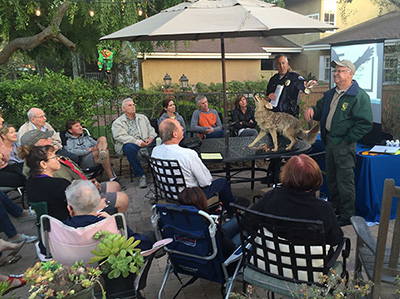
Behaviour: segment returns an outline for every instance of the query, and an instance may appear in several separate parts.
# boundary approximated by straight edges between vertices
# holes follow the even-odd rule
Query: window
[[[384,59],[383,82],[388,83],[394,83],[399,81],[399,55],[391,54],[385,54]]]
[[[334,12],[326,11],[324,13],[324,23],[332,25],[335,25],[335,14]]]
[[[336,25],[336,17],[337,5],[336,0],[325,0],[324,3],[323,18],[323,22],[334,26]],[[335,30],[331,30],[333,31],[326,31],[329,32],[335,32]]]
[[[262,71],[269,70],[274,70],[274,59],[261,59],[261,69]]]
[[[329,81],[331,75],[330,56],[320,56],[319,73],[319,81]]]
[[[311,14],[306,16],[312,19],[319,20],[320,19],[319,14],[320,13],[315,13],[317,14]]]

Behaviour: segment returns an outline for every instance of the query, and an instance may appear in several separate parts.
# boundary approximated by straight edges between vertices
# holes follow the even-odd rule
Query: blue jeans
[[[144,171],[141,165],[141,163],[137,156],[140,149],[141,148],[137,145],[132,143],[128,143],[122,146],[123,151],[126,155],[129,162],[134,172],[134,176],[136,177],[140,177],[144,175]]]
[[[211,133],[207,134],[205,134],[205,138],[221,138],[225,137],[225,132],[222,130],[218,131],[215,131]]]
[[[230,186],[228,182],[225,178],[220,178],[213,181],[212,181],[211,185],[206,187],[202,187],[202,189],[206,195],[207,199],[211,198],[211,197],[215,196],[215,192],[219,194],[219,198],[221,201],[224,207],[227,211],[229,216],[233,216],[233,208],[229,206],[230,203],[234,201]]]
[[[231,221],[226,222],[221,226],[225,231],[234,244],[236,249],[239,245],[241,245],[240,233],[239,232],[239,226],[236,217],[233,218],[229,220]]]
[[[0,192],[0,231],[4,232],[8,237],[12,237],[16,235],[17,233],[16,229],[10,220],[8,216],[8,213],[14,217],[16,218],[20,217],[23,211],[22,209],[9,199],[7,195],[5,195],[1,190]]]

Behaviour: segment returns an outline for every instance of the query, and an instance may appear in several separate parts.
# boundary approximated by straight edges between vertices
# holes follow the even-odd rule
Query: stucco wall
[[[163,84],[163,78],[167,72],[172,77],[172,83],[176,83],[179,84],[179,79],[183,73],[189,80],[189,84],[200,82],[207,84],[214,83],[222,83],[222,71],[221,60],[216,60],[185,59],[148,59],[141,62],[141,68],[143,87],[147,88],[151,86],[151,84]],[[243,81],[248,80],[255,81],[261,79],[261,64],[260,60],[226,60],[226,71],[227,81],[237,80],[238,81]],[[269,78],[268,72],[263,72],[263,76]]]

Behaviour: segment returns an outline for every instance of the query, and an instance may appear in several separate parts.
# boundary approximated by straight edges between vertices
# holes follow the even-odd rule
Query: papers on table
[[[271,102],[270,102],[273,107],[277,107],[277,106],[279,102],[280,97],[283,89],[283,85],[277,85],[275,92],[276,99],[275,100],[271,100]]]
[[[394,146],[386,146],[376,145],[369,151],[372,152],[386,154],[391,154],[395,155],[400,154],[400,147]]]
[[[201,153],[200,156],[201,154],[201,159],[204,160],[222,160],[223,158],[221,154],[222,153]]]

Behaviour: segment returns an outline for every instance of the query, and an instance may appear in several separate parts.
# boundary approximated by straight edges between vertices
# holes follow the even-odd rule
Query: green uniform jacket
[[[372,129],[372,110],[369,96],[364,90],[360,88],[356,81],[353,81],[353,83],[343,96],[339,100],[337,107],[332,119],[331,128],[329,135],[334,144],[338,144],[344,140],[349,144],[358,141]],[[326,138],[327,134],[326,125],[326,121],[329,111],[332,99],[335,92],[335,88],[333,88],[324,93],[324,95],[313,108],[314,110],[313,120],[320,121],[321,131],[321,138],[326,145]]]

